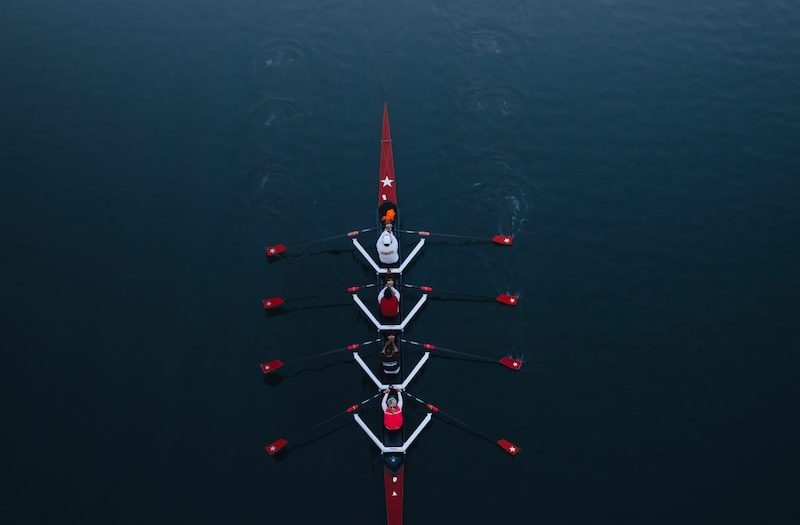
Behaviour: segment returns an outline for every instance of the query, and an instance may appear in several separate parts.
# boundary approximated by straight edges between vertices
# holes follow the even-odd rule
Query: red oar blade
[[[262,300],[262,304],[265,310],[273,309],[278,307],[286,303],[282,297],[273,297],[271,298],[265,298]]]
[[[519,297],[514,295],[501,294],[496,297],[496,301],[506,305],[514,307],[518,305]]]
[[[273,456],[279,452],[289,443],[285,438],[280,438],[275,441],[265,446],[265,451],[271,456]]]
[[[518,371],[522,368],[522,361],[508,357],[502,357],[499,362],[504,366],[510,369]]]
[[[287,251],[286,245],[282,244],[276,244],[278,245],[269,246],[265,248],[265,252],[267,256],[271,258],[276,257],[283,253]]]
[[[492,242],[499,245],[508,246],[513,246],[513,235],[505,235],[499,234],[492,237]]]
[[[506,453],[512,456],[516,456],[520,452],[520,448],[506,439],[501,439],[496,442]]]
[[[265,374],[268,374],[274,372],[283,366],[285,364],[280,360],[272,360],[268,362],[260,364],[261,371]]]

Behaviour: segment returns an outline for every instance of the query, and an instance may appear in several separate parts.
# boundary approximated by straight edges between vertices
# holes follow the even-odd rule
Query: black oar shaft
[[[469,235],[453,234],[432,232],[416,230],[398,230],[399,232],[409,234],[418,234],[421,236],[427,237],[432,236],[450,238],[470,240],[482,242],[492,242],[483,237]]]
[[[484,300],[488,302],[494,302],[496,298],[489,296],[457,291],[445,290],[438,288],[434,288],[431,290],[425,292],[428,293],[443,294],[448,295],[466,297],[477,299]],[[403,287],[410,288],[422,289],[424,287],[417,285],[403,283]]]
[[[337,348],[320,353],[301,357],[284,362],[284,366],[285,365],[291,364],[307,360],[319,358],[336,353],[338,353],[346,350],[350,351],[354,351],[354,345],[348,345],[346,346]],[[363,342],[358,344],[357,348],[373,344],[382,340],[380,339],[376,339]]]
[[[289,246],[293,249],[314,244],[325,242],[342,238],[347,237],[354,237],[361,233],[365,233],[377,229],[374,227],[368,228],[356,230],[344,234],[340,234],[314,240],[306,241],[298,243],[292,244]]]
[[[352,287],[345,290],[341,289],[341,288],[334,290],[313,294],[303,296],[293,297],[288,297],[286,301],[292,301],[292,302],[311,299],[316,298],[333,295],[340,294],[344,292],[348,292],[352,289],[364,289],[373,287],[377,286],[376,283],[371,283],[360,286]]]
[[[296,433],[292,441],[298,440],[301,437],[345,415],[352,413],[351,407],[343,411],[337,413],[307,428]],[[383,393],[378,391],[378,393],[362,401],[354,406],[362,407],[375,399]]]
[[[341,289],[336,289],[338,290],[333,290],[316,294],[312,294],[303,296],[293,297],[289,297],[288,300],[293,301],[298,301],[327,296],[332,295],[343,293]]]
[[[440,408],[436,407],[435,413],[443,418],[447,419],[468,431],[493,443],[496,443],[496,440],[479,430],[451,415],[442,411]],[[418,402],[424,406],[428,407],[430,404],[414,396],[406,391],[405,394]]]
[[[495,364],[498,361],[480,355],[464,352],[440,346],[436,345],[432,350],[435,350],[437,352],[441,352],[467,357],[478,360]],[[419,342],[402,339],[401,338],[401,342],[406,343],[412,344],[412,345],[424,347],[424,344]]]

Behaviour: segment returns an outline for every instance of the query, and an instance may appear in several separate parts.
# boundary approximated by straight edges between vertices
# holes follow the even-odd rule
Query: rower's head
[[[392,222],[386,222],[385,227],[385,231],[391,233],[393,229],[393,225]]]
[[[394,285],[394,280],[392,279],[387,279],[386,283],[386,287],[392,289]]]
[[[382,349],[382,355],[387,356],[385,357],[390,357],[395,354],[398,350],[395,344],[395,339],[394,335],[388,335],[386,343]]]
[[[390,409],[394,409],[397,408],[397,402],[396,398],[392,397],[389,397],[387,401],[387,405]]]
[[[391,235],[389,231],[385,231],[382,235],[382,242],[384,246],[389,246],[391,243]]]

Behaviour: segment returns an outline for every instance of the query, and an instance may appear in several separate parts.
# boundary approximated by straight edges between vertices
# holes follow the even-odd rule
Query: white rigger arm
[[[390,387],[388,385],[382,384],[375,375],[372,371],[363,360],[357,352],[353,352],[353,356],[355,360],[373,382],[379,390],[384,390]]]
[[[407,449],[411,446],[413,442],[432,419],[432,414],[428,413],[420,424],[411,435],[407,441],[400,448],[399,452],[405,453]],[[389,448],[398,448],[396,447],[386,447]],[[393,449],[389,451],[394,451]]]
[[[406,327],[421,308],[426,301],[428,296],[427,294],[423,294],[422,296],[415,305],[403,321],[400,326],[401,332]]]
[[[361,244],[355,237],[352,241],[356,248],[367,262],[377,274],[402,274],[405,269],[413,260],[425,244],[425,239],[420,239],[408,256],[404,260],[400,266],[396,268],[381,268]]]
[[[387,325],[381,324],[358,296],[355,292],[352,296],[354,301],[377,329],[382,331],[393,330],[402,331],[418,312],[427,300],[427,294],[423,294],[422,296],[415,305],[400,325]]]
[[[400,384],[398,389],[405,390],[407,387],[417,374],[423,367],[429,358],[430,356],[430,352],[425,352],[420,360],[413,369],[401,385]],[[398,388],[398,385],[393,385],[393,387]]]
[[[355,421],[362,429],[382,453],[406,453],[407,449],[412,445],[415,440],[428,424],[432,418],[432,414],[428,413],[420,424],[411,435],[408,440],[404,442],[403,446],[399,447],[388,447],[384,445],[362,420],[358,414],[354,413],[353,416]]]
[[[386,269],[378,267],[378,265],[359,242],[357,239],[353,238],[352,241],[354,245],[364,258],[376,272],[378,274],[382,273],[386,273]]]
[[[388,447],[385,447],[383,444],[375,435],[363,421],[358,413],[354,413],[353,416],[356,422],[379,449],[384,453]]]
[[[364,371],[379,390],[393,389],[396,390],[405,390],[414,378],[423,367],[429,358],[430,356],[430,352],[425,352],[420,360],[411,371],[402,384],[383,384],[365,362],[357,352],[353,352],[354,359]]]
[[[402,263],[397,272],[398,273],[402,274],[406,267],[409,265],[425,244],[425,239],[420,239],[417,244],[406,259]]]

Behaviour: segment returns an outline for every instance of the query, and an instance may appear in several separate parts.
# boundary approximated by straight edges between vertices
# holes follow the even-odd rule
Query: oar
[[[489,242],[503,246],[513,246],[513,235],[496,234],[490,238],[479,236],[439,233],[422,230],[397,230],[403,233],[410,234],[415,234],[421,237],[429,237],[433,236],[438,237],[460,239],[476,242]]]
[[[342,293],[342,289],[339,289],[331,291],[303,296],[291,297],[287,298],[282,296],[270,297],[262,299],[262,305],[265,310],[269,310],[280,307],[289,301],[295,302]],[[352,286],[345,289],[349,293],[357,293],[359,290],[373,287],[378,285],[376,283],[372,283],[361,286]]]
[[[405,395],[413,399],[423,405],[431,412],[450,421],[463,429],[487,440],[499,446],[507,453],[512,456],[516,456],[521,450],[517,445],[503,438],[499,439],[495,439],[467,424],[453,416],[445,413],[437,406],[426,402],[412,395],[406,391]]]
[[[477,360],[490,363],[498,363],[512,370],[518,371],[522,369],[523,363],[521,360],[512,358],[507,356],[497,360],[478,355],[451,349],[439,346],[429,343],[422,343],[415,341],[401,339],[401,342],[406,343],[424,348],[427,351],[433,351],[447,353],[454,355],[466,357]]]
[[[271,360],[260,364],[261,371],[266,375],[274,372],[286,365],[292,364],[303,361],[322,357],[347,350],[348,351],[355,351],[361,347],[369,345],[381,341],[381,338],[360,343],[355,343],[342,347],[320,353],[285,361],[278,359]]]
[[[311,426],[297,433],[293,440],[296,441],[304,435],[326,424],[327,424],[344,415],[352,413],[384,393],[380,392],[371,397],[351,406],[346,409]],[[279,438],[265,446],[265,452],[271,456],[275,456],[288,445],[289,440],[283,438]]]
[[[304,242],[290,245],[293,250],[298,248],[310,245],[346,237],[353,238],[358,237],[361,233],[365,233],[377,229],[374,227],[372,228],[368,228],[350,231],[345,234],[336,235],[314,240]],[[265,253],[268,258],[275,258],[287,252],[290,248],[281,243],[265,247]]]
[[[505,305],[514,307],[518,305],[520,296],[508,294],[499,294],[493,297],[482,295],[463,292],[444,290],[436,288],[436,293],[460,296],[490,302],[498,302]],[[435,290],[429,286],[421,286],[404,283],[401,286],[408,288],[418,289],[424,293],[431,293]]]

